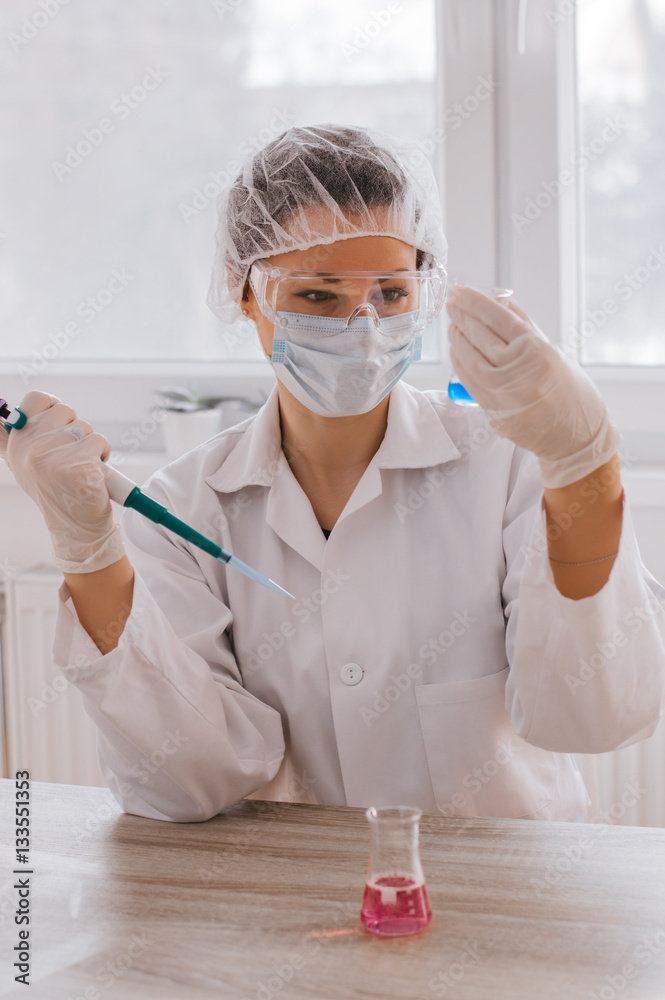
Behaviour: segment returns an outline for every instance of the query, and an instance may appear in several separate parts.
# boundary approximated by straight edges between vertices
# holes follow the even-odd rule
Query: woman
[[[295,594],[295,601],[260,587],[130,510],[115,529],[97,459],[108,458],[109,444],[63,403],[39,392],[22,401],[29,423],[1,445],[18,480],[43,509],[63,576],[54,649],[55,661],[79,690],[98,729],[98,757],[104,778],[125,811],[170,821],[204,821],[246,796],[358,806],[405,803],[433,813],[584,820],[589,799],[571,754],[603,752],[648,737],[659,719],[665,684],[665,592],[641,563],[620,479],[617,432],[593,383],[559,354],[518,308],[507,309],[470,289],[458,289],[449,305],[451,354],[457,373],[483,409],[456,408],[442,390],[419,391],[399,379],[419,351],[419,333],[441,307],[445,246],[433,174],[415,147],[372,130],[326,125],[291,129],[250,158],[222,203],[209,303],[222,319],[246,316],[255,326],[278,380],[262,411],[162,469],[145,487],[157,500]]]

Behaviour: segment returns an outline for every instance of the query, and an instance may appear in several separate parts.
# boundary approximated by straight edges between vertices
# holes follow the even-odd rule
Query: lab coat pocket
[[[529,744],[515,733],[505,706],[505,687],[509,670],[508,666],[497,673],[467,681],[417,685],[415,689],[429,770],[438,810],[446,815],[526,818],[545,808],[552,800],[556,786],[557,771],[554,754]]]

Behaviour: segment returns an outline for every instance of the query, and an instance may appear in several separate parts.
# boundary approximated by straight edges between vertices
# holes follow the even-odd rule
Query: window
[[[2,133],[11,137],[1,169],[4,276],[0,301],[0,328],[14,332],[2,345],[2,356],[36,375],[56,370],[51,362],[173,362],[175,372],[181,362],[265,360],[257,339],[231,337],[205,304],[212,258],[217,195],[229,186],[245,156],[292,125],[330,121],[371,125],[415,140],[434,130],[436,61],[433,0],[377,3],[372,0],[338,0],[333,4],[313,4],[307,0],[217,0],[193,5],[181,2],[119,4],[106,0],[67,5],[52,14],[13,0],[4,10],[11,53],[0,69]],[[438,337],[429,336],[429,358],[438,357]]]
[[[582,172],[582,218],[583,228],[582,281],[583,309],[580,327],[580,356],[585,364],[640,365],[665,365],[665,190],[662,179],[665,156],[665,121],[662,110],[662,96],[665,89],[665,2],[661,0],[587,0],[578,11],[577,42],[578,86],[582,146],[590,152],[587,169]]]
[[[621,431],[632,462],[663,463],[665,454],[664,359],[661,301],[664,286],[660,266],[663,192],[658,176],[660,146],[665,140],[665,121],[659,113],[664,25],[663,0],[537,0],[445,0],[445,46],[443,64],[447,109],[464,100],[482,75],[496,83],[494,97],[458,130],[450,130],[445,151],[445,194],[451,275],[475,283],[513,287],[518,301],[555,342],[582,364],[598,384]],[[629,275],[637,286],[629,299],[614,287]],[[606,306],[609,297],[617,299],[616,313]],[[623,111],[627,127],[615,124]]]

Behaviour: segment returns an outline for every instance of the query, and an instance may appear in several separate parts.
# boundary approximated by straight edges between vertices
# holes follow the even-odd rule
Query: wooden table
[[[361,928],[359,911],[368,859],[369,835],[363,809],[248,801],[202,824],[174,824],[123,814],[107,789],[35,782],[31,785],[30,989],[15,981],[10,952],[19,939],[13,916],[18,896],[14,841],[14,781],[0,780],[2,867],[0,879],[0,995],[58,1000],[245,998],[252,1000],[387,998],[477,1000],[536,1000],[665,998],[665,830],[498,819],[463,819],[426,816],[421,820],[421,855],[433,910],[433,921],[426,931],[410,937],[377,940]]]

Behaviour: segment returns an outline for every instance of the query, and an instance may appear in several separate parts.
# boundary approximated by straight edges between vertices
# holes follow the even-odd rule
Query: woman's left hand
[[[486,412],[490,426],[499,435],[534,453],[539,460],[542,483],[550,489],[565,486],[588,475],[611,458],[617,450],[620,439],[619,431],[610,421],[606,406],[596,386],[578,365],[568,361],[519,307],[511,302],[506,307],[469,287],[457,286],[448,299],[450,355],[455,372],[476,401]]]

